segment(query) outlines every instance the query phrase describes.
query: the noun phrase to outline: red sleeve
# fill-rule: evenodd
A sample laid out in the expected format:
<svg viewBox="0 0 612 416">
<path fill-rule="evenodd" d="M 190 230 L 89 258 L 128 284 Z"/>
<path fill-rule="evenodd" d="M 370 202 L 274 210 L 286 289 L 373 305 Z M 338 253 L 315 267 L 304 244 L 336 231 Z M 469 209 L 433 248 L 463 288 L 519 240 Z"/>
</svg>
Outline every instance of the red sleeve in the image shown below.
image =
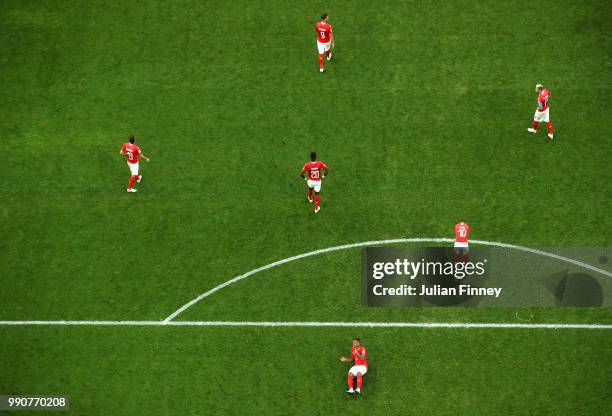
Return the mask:
<svg viewBox="0 0 612 416">
<path fill-rule="evenodd" d="M 307 170 L 307 164 L 305 164 L 300 173 L 301 174 L 305 173 Z"/>
</svg>

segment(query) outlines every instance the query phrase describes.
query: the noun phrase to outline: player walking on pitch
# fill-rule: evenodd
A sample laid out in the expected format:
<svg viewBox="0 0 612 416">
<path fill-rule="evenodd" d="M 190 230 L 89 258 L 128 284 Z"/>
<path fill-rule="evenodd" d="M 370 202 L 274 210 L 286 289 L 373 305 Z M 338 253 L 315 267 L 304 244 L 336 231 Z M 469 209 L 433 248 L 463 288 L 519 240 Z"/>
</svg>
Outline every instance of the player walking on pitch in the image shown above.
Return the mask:
<svg viewBox="0 0 612 416">
<path fill-rule="evenodd" d="M 119 153 L 122 155 L 125 155 L 131 174 L 128 184 L 127 192 L 136 192 L 138 191 L 132 187 L 136 180 L 139 184 L 142 179 L 142 175 L 139 174 L 139 157 L 143 158 L 148 162 L 151 160 L 148 157 L 144 155 L 140 149 L 135 143 L 135 137 L 132 135 L 128 135 L 128 142 L 124 143 Z"/>
<path fill-rule="evenodd" d="M 347 393 L 352 394 L 356 393 L 359 394 L 361 393 L 362 380 L 368 369 L 367 358 L 367 351 L 362 345 L 361 347 L 359 338 L 354 338 L 352 342 L 353 345 L 351 349 L 351 358 L 343 357 L 339 358 L 341 362 L 352 362 L 355 364 L 349 369 L 347 378 L 348 388 Z M 354 380 L 355 376 L 357 379 L 357 388 L 353 390 Z"/>
<path fill-rule="evenodd" d="M 331 25 L 327 22 L 328 20 L 328 13 L 321 14 L 321 21 L 315 24 L 315 28 L 318 37 L 317 42 L 319 57 L 320 73 L 324 72 L 324 55 L 328 61 L 330 61 L 332 56 L 331 48 L 335 48 L 334 38 Z"/>
<path fill-rule="evenodd" d="M 536 133 L 540 122 L 545 122 L 547 126 L 548 132 L 548 137 L 553 140 L 553 127 L 550 121 L 549 111 L 549 107 L 548 102 L 551 96 L 550 92 L 544 88 L 542 84 L 536 84 L 535 90 L 538 95 L 537 102 L 537 108 L 534 115 L 533 126 L 527 129 L 529 133 Z"/>
<path fill-rule="evenodd" d="M 313 189 L 315 194 L 315 207 L 314 212 L 316 213 L 320 211 L 320 194 L 322 178 L 329 174 L 329 168 L 322 162 L 317 160 L 316 152 L 311 152 L 310 157 L 311 161 L 305 164 L 300 173 L 300 176 L 307 181 L 308 189 L 308 200 L 311 204 L 313 201 Z"/>
</svg>

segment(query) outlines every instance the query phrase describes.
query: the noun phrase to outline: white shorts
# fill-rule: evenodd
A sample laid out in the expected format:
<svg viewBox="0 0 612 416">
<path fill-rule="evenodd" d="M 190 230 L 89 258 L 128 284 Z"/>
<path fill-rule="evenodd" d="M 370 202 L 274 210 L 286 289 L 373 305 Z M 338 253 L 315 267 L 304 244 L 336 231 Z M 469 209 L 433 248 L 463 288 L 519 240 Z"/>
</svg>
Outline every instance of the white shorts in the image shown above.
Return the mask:
<svg viewBox="0 0 612 416">
<path fill-rule="evenodd" d="M 317 45 L 319 54 L 323 54 L 329 50 L 330 50 L 331 44 L 331 42 L 323 43 L 322 43 L 317 40 Z"/>
<path fill-rule="evenodd" d="M 468 248 L 468 243 L 466 242 L 455 242 L 454 245 L 455 248 Z"/>
<path fill-rule="evenodd" d="M 319 193 L 321 189 L 321 183 L 322 181 L 307 180 L 307 184 L 310 189 L 314 189 L 315 192 Z"/>
<path fill-rule="evenodd" d="M 363 365 L 355 365 L 357 366 L 352 366 L 349 370 L 349 374 L 350 374 L 355 377 L 357 376 L 357 373 L 362 373 L 360 374 L 365 375 L 367 372 L 367 367 Z"/>
<path fill-rule="evenodd" d="M 544 122 L 548 123 L 550 119 L 549 118 L 549 108 L 548 108 L 544 111 L 540 111 L 536 110 L 534 116 L 534 121 L 539 122 Z"/>
<path fill-rule="evenodd" d="M 132 176 L 138 176 L 139 174 L 139 163 L 129 163 L 129 162 L 127 163 L 130 169 Z"/>
</svg>

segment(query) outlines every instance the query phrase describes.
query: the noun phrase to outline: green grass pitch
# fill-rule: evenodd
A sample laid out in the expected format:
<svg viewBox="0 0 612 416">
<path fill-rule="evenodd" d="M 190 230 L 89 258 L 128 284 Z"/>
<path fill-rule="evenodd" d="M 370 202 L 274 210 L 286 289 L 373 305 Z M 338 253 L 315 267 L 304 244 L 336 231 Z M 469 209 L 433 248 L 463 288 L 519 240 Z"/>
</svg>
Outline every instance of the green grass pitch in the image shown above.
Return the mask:
<svg viewBox="0 0 612 416">
<path fill-rule="evenodd" d="M 604 0 L 539 3 L 523 1 L 485 3 L 472 0 L 441 2 L 394 1 L 298 2 L 237 0 L 225 3 L 192 0 L 87 2 L 0 0 L 0 320 L 161 320 L 199 294 L 235 276 L 271 262 L 316 249 L 363 241 L 405 237 L 451 237 L 453 223 L 463 217 L 471 224 L 473 238 L 531 246 L 610 247 L 612 131 L 612 7 Z M 605 415 L 611 413 L 612 330 L 341 328 L 48 327 L 0 326 L 0 394 L 65 394 L 71 396 L 71 415 L 324 415 L 356 413 L 372 415 L 507 414 Z M 612 323 L 611 309 L 495 309 L 439 308 L 367 309 L 360 307 L 359 282 L 360 251 L 355 249 L 299 260 L 262 273 L 224 289 L 180 315 L 177 320 L 443 322 L 523 322 Z M 369 351 L 371 368 L 361 398 L 344 396 L 346 367 L 336 359 L 347 354 L 352 336 L 360 336 Z M 332 170 L 323 185 L 320 213 L 314 215 L 298 172 L 313 149 Z M 118 151 L 130 132 L 152 161 L 141 165 L 144 178 L 137 194 L 125 193 L 129 172 Z M 313 25 L 322 11 L 330 12 L 337 48 L 333 61 L 319 74 Z M 534 86 L 539 81 L 552 91 L 551 114 L 556 136 L 551 142 L 542 126 L 537 136 L 527 134 L 535 106 Z"/>
</svg>

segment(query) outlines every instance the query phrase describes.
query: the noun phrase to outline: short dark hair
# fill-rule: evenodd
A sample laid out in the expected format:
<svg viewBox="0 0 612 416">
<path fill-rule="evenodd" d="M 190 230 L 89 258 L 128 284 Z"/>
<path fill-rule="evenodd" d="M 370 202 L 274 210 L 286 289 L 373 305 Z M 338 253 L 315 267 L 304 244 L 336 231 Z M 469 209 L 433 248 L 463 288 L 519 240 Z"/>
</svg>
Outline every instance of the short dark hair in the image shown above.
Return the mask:
<svg viewBox="0 0 612 416">
<path fill-rule="evenodd" d="M 315 153 L 314 151 L 310 153 L 310 159 L 313 161 L 315 161 L 317 157 L 316 152 Z"/>
<path fill-rule="evenodd" d="M 353 340 L 356 341 L 360 342 L 360 339 L 358 337 L 354 337 Z"/>
<path fill-rule="evenodd" d="M 324 13 L 321 15 L 321 19 L 324 20 L 328 18 L 328 13 Z"/>
<path fill-rule="evenodd" d="M 135 137 L 133 135 L 129 135 L 128 137 L 128 141 L 133 144 L 135 143 Z"/>
</svg>

